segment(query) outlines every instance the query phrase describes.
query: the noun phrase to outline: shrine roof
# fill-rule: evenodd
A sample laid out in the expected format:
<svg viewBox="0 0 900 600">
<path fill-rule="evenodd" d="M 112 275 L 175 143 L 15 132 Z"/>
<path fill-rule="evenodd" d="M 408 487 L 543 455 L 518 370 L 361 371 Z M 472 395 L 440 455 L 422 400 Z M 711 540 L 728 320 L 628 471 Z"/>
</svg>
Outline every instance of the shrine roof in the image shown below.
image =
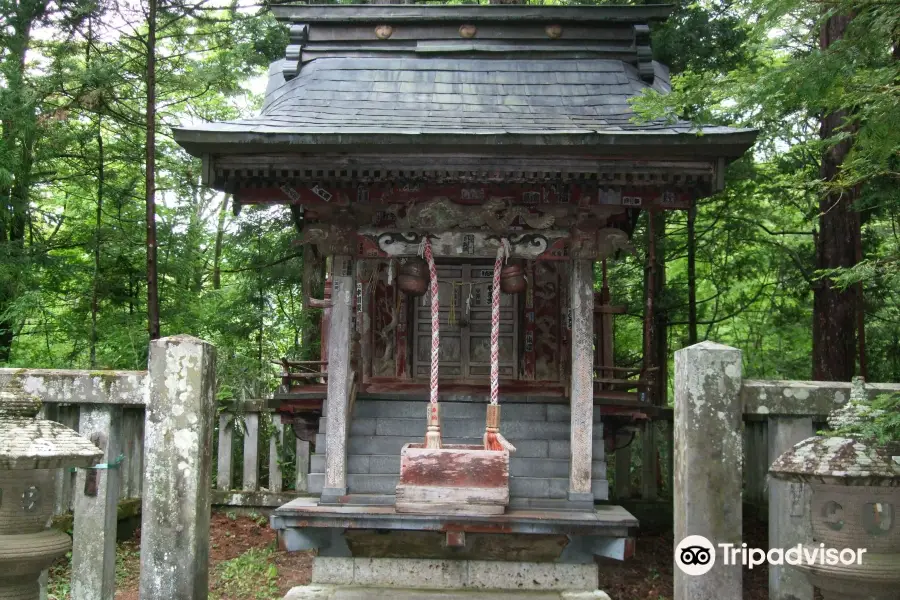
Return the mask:
<svg viewBox="0 0 900 600">
<path fill-rule="evenodd" d="M 264 104 L 258 117 L 175 128 L 175 139 L 192 154 L 218 153 L 305 152 L 314 146 L 353 150 L 365 146 L 478 146 L 532 147 L 565 146 L 623 147 L 680 146 L 683 152 L 700 148 L 702 154 L 733 158 L 744 152 L 754 141 L 755 130 L 715 126 L 698 129 L 686 121 L 637 122 L 628 100 L 648 89 L 669 92 L 668 69 L 650 59 L 648 22 L 662 18 L 671 10 L 664 6 L 620 7 L 546 7 L 499 5 L 420 6 L 398 5 L 277 6 L 277 17 L 291 23 L 291 43 L 283 59 L 272 64 Z"/>
</svg>

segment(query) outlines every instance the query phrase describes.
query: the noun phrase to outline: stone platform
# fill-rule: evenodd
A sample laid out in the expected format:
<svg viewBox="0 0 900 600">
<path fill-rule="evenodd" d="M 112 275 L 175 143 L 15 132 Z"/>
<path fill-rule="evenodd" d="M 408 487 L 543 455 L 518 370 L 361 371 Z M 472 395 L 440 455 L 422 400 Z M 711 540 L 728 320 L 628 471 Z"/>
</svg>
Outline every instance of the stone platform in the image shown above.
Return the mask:
<svg viewBox="0 0 900 600">
<path fill-rule="evenodd" d="M 593 562 L 596 555 L 620 560 L 630 557 L 635 549 L 630 533 L 639 524 L 632 515 L 619 506 L 597 506 L 587 510 L 509 509 L 502 515 L 491 516 L 398 514 L 391 505 L 321 504 L 314 498 L 299 498 L 276 509 L 271 516 L 271 526 L 278 532 L 279 544 L 285 551 L 318 550 L 319 557 L 373 557 L 396 558 L 411 557 L 433 559 L 550 562 L 585 564 Z"/>
<path fill-rule="evenodd" d="M 498 600 L 513 598 L 536 600 L 610 600 L 606 594 L 597 590 L 598 571 L 596 564 L 570 564 L 494 561 L 318 557 L 314 561 L 312 585 L 296 587 L 286 596 L 286 600 L 361 600 L 371 598 L 384 598 L 388 600 L 418 600 L 422 599 L 449 600 L 463 599 Z"/>
<path fill-rule="evenodd" d="M 586 592 L 575 592 L 567 591 L 559 592 L 458 590 L 454 591 L 347 586 L 311 585 L 293 588 L 283 600 L 610 600 L 609 596 L 602 591 Z"/>
</svg>

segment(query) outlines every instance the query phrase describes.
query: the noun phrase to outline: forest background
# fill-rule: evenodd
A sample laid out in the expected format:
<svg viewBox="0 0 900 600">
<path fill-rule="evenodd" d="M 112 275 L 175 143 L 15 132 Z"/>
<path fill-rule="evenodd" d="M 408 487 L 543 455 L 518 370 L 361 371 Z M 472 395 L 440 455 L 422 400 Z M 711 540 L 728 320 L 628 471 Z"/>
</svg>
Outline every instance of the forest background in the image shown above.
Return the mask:
<svg viewBox="0 0 900 600">
<path fill-rule="evenodd" d="M 302 305 L 303 256 L 289 211 L 283 207 L 250 209 L 233 216 L 228 197 L 200 186 L 200 164 L 172 142 L 172 125 L 252 115 L 260 105 L 265 67 L 283 53 L 287 32 L 267 12 L 270 5 L 241 0 L 0 0 L 0 366 L 106 369 L 145 369 L 149 336 L 189 333 L 217 345 L 220 399 L 262 397 L 275 386 L 279 357 L 312 358 L 318 356 L 318 313 Z M 670 361 L 674 350 L 706 338 L 743 349 L 746 377 L 780 379 L 846 379 L 861 372 L 871 381 L 900 381 L 900 1 L 852 1 L 790 0 L 677 0 L 672 19 L 653 28 L 655 58 L 671 66 L 675 90 L 670 96 L 647 95 L 636 104 L 642 118 L 686 117 L 698 122 L 756 127 L 761 131 L 754 150 L 729 167 L 725 191 L 701 201 L 695 211 L 669 212 L 657 226 L 660 262 L 655 315 L 661 334 L 653 350 Z M 645 212 L 634 235 L 639 257 L 619 256 L 609 267 L 613 302 L 627 305 L 628 314 L 617 319 L 616 356 L 619 366 L 640 365 L 647 226 Z"/>
</svg>

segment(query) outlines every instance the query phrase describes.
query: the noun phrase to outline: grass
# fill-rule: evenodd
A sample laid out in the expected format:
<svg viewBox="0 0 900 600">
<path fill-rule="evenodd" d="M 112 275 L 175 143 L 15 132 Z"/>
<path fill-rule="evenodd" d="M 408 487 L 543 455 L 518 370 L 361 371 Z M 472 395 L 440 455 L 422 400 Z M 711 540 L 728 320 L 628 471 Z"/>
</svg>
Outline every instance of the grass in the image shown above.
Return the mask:
<svg viewBox="0 0 900 600">
<path fill-rule="evenodd" d="M 264 548 L 252 548 L 235 558 L 221 563 L 216 568 L 214 574 L 214 584 L 210 594 L 210 600 L 223 600 L 235 598 L 259 600 L 273 600 L 281 597 L 278 591 L 278 570 L 274 563 L 275 548 L 273 546 Z"/>
<path fill-rule="evenodd" d="M 138 544 L 132 541 L 118 543 L 116 550 L 116 589 L 119 589 L 138 578 L 140 558 Z M 68 552 L 65 557 L 60 559 L 50 567 L 48 581 L 48 600 L 70 600 L 72 592 L 70 588 L 72 553 Z"/>
</svg>

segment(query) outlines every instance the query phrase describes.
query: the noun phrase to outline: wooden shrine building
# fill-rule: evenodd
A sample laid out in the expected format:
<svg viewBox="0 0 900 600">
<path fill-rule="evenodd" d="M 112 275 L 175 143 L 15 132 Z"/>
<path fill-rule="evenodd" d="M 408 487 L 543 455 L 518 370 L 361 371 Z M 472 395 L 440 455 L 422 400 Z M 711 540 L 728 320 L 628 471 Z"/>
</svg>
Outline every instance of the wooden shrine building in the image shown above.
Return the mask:
<svg viewBox="0 0 900 600">
<path fill-rule="evenodd" d="M 326 307 L 327 379 L 290 372 L 305 367 L 286 362 L 286 380 L 278 398 L 301 413 L 324 405 L 311 464 L 310 486 L 321 498 L 297 500 L 276 511 L 273 523 L 283 529 L 287 547 L 356 554 L 388 546 L 387 538 L 365 537 L 375 530 L 429 531 L 452 547 L 451 532 L 569 536 L 555 548 L 564 560 L 582 560 L 589 554 L 626 555 L 628 529 L 638 524 L 624 509 L 593 504 L 607 499 L 603 406 L 639 410 L 639 391 L 654 375 L 646 366 L 633 374 L 612 364 L 612 316 L 604 261 L 631 250 L 630 238 L 640 211 L 681 210 L 722 188 L 725 165 L 748 150 L 756 132 L 716 126 L 697 131 L 687 122 L 636 122 L 628 101 L 646 89 L 669 90 L 668 70 L 651 59 L 650 24 L 669 15 L 669 6 L 379 5 L 273 6 L 277 18 L 291 27 L 284 59 L 272 64 L 262 112 L 254 118 L 176 128 L 176 141 L 203 160 L 203 184 L 232 194 L 236 206 L 283 203 L 291 208 L 309 254 L 329 258 L 330 299 L 317 301 Z M 437 270 L 440 326 L 439 373 L 443 441 L 467 444 L 481 439 L 491 376 L 492 285 L 499 252 L 524 273 L 524 291 L 499 295 L 499 400 L 504 412 L 500 431 L 517 449 L 509 460 L 509 504 L 504 515 L 487 518 L 400 514 L 393 509 L 403 444 L 422 440 L 431 385 L 431 295 L 404 294 L 399 281 L 420 259 L 427 242 Z M 603 265 L 603 293 L 595 295 L 595 274 Z M 418 554 L 440 553 L 441 543 Z"/>
</svg>

